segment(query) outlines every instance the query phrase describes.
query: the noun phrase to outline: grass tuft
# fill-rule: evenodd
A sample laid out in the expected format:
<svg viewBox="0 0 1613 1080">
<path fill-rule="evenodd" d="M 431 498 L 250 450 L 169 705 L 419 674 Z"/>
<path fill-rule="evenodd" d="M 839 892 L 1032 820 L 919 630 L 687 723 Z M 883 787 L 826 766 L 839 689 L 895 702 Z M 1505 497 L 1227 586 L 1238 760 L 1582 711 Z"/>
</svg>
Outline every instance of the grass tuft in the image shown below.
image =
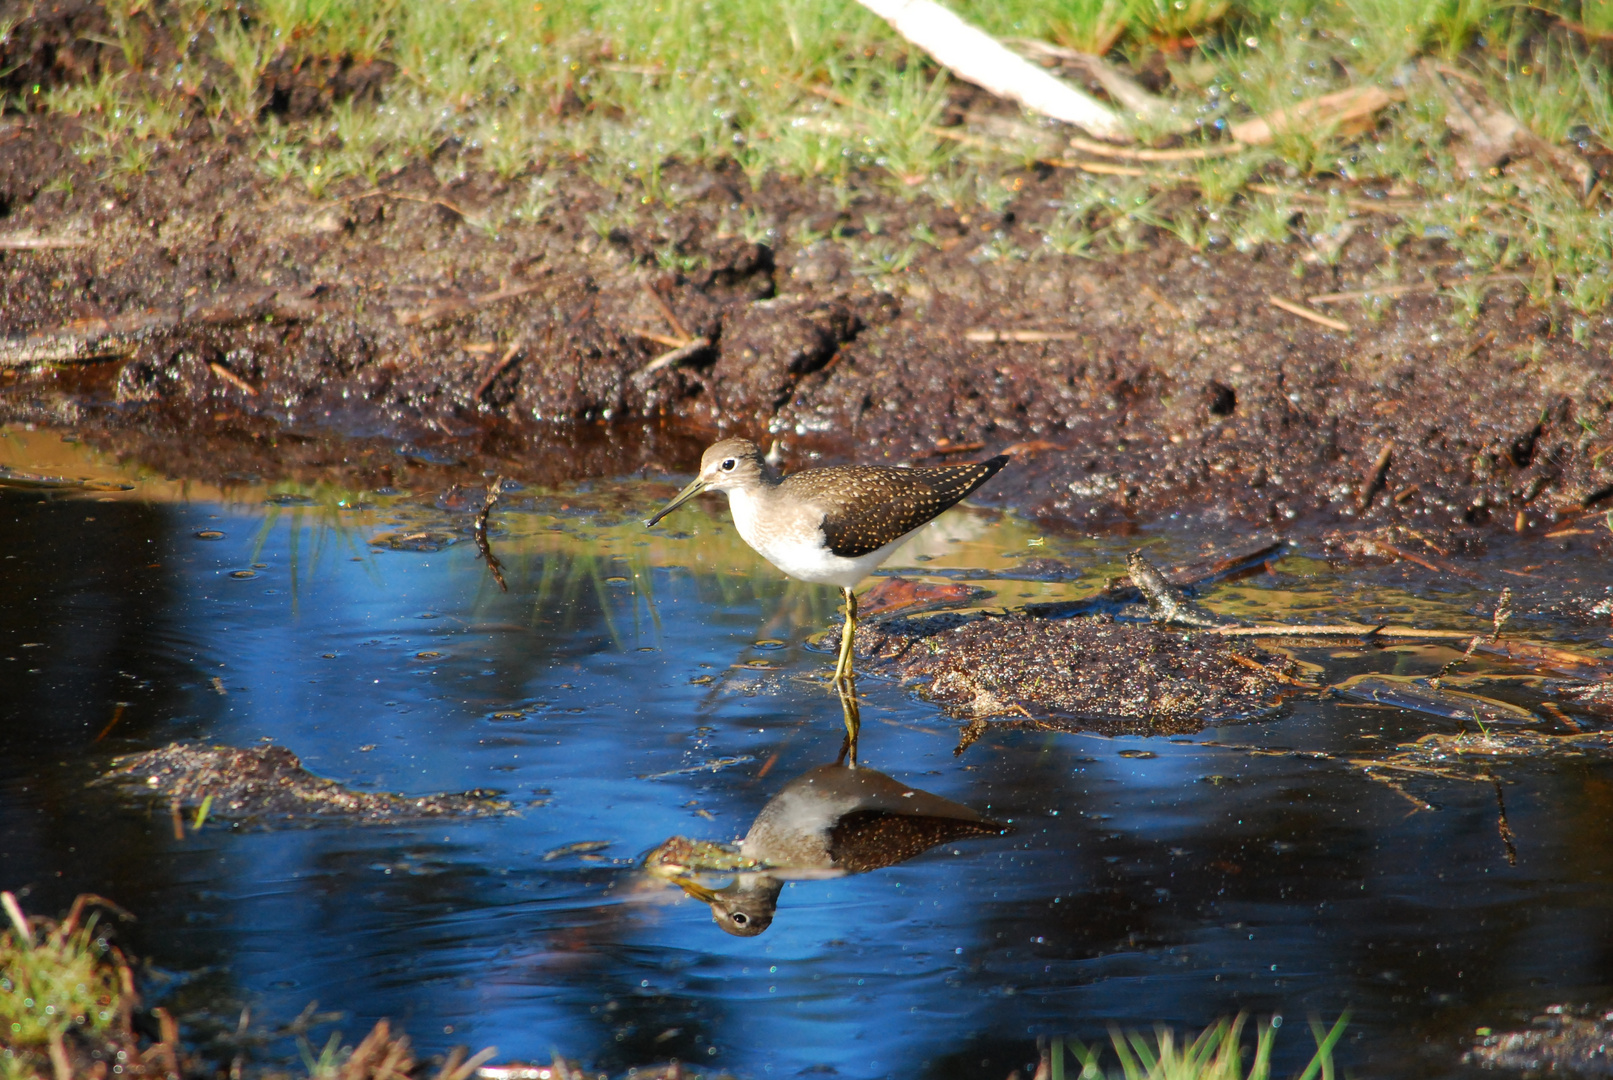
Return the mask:
<svg viewBox="0 0 1613 1080">
<path fill-rule="evenodd" d="M 1271 1056 L 1280 1019 L 1258 1026 L 1252 1058 L 1245 1068 L 1243 1038 L 1246 1016 L 1240 1013 L 1234 1020 L 1220 1020 L 1190 1041 L 1179 1042 L 1171 1028 L 1158 1027 L 1152 1040 L 1140 1033 L 1111 1029 L 1111 1041 L 1120 1070 L 1105 1072 L 1101 1064 L 1102 1046 L 1087 1047 L 1078 1040 L 1052 1039 L 1047 1063 L 1050 1080 L 1064 1080 L 1067 1064 L 1065 1052 L 1075 1059 L 1080 1080 L 1271 1080 Z M 1346 1011 L 1329 1030 L 1314 1018 L 1309 1025 L 1318 1049 L 1297 1080 L 1334 1079 L 1333 1052 L 1348 1023 L 1349 1015 Z"/>
<path fill-rule="evenodd" d="M 8 1033 L 0 1055 L 0 1073 L 15 1077 L 41 1075 L 52 1068 L 59 1077 L 69 1060 L 70 1041 L 93 1042 L 116 1025 L 127 1025 L 133 977 L 119 952 L 107 940 L 91 904 L 117 910 L 99 897 L 79 896 L 66 919 L 58 923 L 25 915 L 12 892 L 0 893 L 9 928 L 0 937 L 0 1030 Z"/>
</svg>

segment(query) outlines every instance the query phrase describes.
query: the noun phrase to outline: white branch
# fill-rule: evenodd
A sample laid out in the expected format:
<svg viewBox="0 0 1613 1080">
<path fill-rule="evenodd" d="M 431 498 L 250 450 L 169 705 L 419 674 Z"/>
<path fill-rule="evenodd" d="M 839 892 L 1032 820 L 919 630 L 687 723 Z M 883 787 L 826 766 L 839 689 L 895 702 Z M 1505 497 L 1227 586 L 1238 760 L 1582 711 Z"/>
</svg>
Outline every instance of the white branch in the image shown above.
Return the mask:
<svg viewBox="0 0 1613 1080">
<path fill-rule="evenodd" d="M 864 6 L 888 21 L 903 38 L 922 49 L 956 74 L 996 95 L 1012 99 L 1032 110 L 1061 121 L 1078 126 L 1099 137 L 1130 142 L 1131 138 L 1122 119 L 1102 102 L 1064 82 L 1009 50 L 996 40 L 933 0 L 858 0 Z"/>
</svg>

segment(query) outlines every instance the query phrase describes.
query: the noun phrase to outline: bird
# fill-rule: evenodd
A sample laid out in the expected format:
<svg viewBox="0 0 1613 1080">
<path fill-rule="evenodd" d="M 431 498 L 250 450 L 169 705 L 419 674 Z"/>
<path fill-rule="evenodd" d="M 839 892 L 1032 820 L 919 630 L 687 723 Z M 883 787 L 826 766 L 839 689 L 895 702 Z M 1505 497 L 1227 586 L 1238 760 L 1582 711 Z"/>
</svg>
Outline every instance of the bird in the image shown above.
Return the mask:
<svg viewBox="0 0 1613 1080">
<path fill-rule="evenodd" d="M 1008 834 L 1013 826 L 986 818 L 969 807 L 902 783 L 876 770 L 837 762 L 816 767 L 791 781 L 761 809 L 738 846 L 738 864 L 757 868 L 740 871 L 731 885 L 710 890 L 684 875 L 672 878 L 686 893 L 710 905 L 715 923 L 732 935 L 750 937 L 764 932 L 774 919 L 778 899 L 785 881 L 853 875 L 888 867 L 912 858 L 938 844 L 967 838 Z"/>
<path fill-rule="evenodd" d="M 973 492 L 1010 462 L 1007 454 L 968 464 L 924 467 L 845 465 L 807 469 L 783 476 L 768 462 L 757 445 L 743 438 L 725 438 L 704 451 L 697 477 L 645 523 L 650 528 L 688 501 L 707 490 L 726 493 L 737 530 L 746 543 L 786 575 L 806 582 L 839 586 L 846 600 L 846 617 L 833 682 L 842 684 L 852 678 L 852 653 L 857 613 L 854 587 L 893 554 L 913 533 Z"/>
</svg>

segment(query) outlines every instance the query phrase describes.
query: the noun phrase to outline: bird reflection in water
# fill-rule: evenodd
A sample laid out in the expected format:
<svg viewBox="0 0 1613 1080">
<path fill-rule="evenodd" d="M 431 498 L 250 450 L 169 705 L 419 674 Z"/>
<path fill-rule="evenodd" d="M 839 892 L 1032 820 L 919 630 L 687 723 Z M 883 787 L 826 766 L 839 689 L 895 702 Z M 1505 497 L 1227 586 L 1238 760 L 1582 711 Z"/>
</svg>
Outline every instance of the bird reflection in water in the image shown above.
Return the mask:
<svg viewBox="0 0 1613 1080">
<path fill-rule="evenodd" d="M 778 898 L 786 881 L 844 876 L 884 868 L 910 859 L 937 845 L 970 837 L 1004 835 L 1013 828 L 986 818 L 971 808 L 902 783 L 885 774 L 856 764 L 857 709 L 854 685 L 841 694 L 848 734 L 838 759 L 794 778 L 762 808 L 738 846 L 673 836 L 646 857 L 645 868 L 711 905 L 714 921 L 730 934 L 750 937 L 764 932 L 774 920 Z M 734 873 L 733 882 L 717 890 L 699 884 L 694 875 Z"/>
</svg>

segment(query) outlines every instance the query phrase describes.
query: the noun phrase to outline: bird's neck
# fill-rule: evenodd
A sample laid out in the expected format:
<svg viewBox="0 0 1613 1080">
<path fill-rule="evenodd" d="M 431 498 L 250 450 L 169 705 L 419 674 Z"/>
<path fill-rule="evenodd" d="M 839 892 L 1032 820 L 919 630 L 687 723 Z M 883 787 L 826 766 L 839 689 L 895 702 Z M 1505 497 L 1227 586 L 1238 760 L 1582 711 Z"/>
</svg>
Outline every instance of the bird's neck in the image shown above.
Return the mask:
<svg viewBox="0 0 1613 1080">
<path fill-rule="evenodd" d="M 783 477 L 774 466 L 767 462 L 765 458 L 758 461 L 759 469 L 759 480 L 762 485 L 769 488 L 775 488 L 782 483 Z"/>
</svg>

